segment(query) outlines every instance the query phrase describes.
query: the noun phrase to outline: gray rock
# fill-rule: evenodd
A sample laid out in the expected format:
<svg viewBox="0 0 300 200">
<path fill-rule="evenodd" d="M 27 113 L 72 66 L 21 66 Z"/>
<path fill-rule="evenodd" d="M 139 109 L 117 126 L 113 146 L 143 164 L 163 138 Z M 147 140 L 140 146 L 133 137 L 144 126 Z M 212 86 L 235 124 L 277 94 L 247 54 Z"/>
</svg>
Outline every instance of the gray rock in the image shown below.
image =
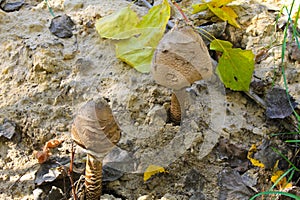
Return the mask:
<svg viewBox="0 0 300 200">
<path fill-rule="evenodd" d="M 52 20 L 49 28 L 51 33 L 60 38 L 69 38 L 73 36 L 72 30 L 75 24 L 74 23 L 70 17 L 66 15 L 62 15 L 60 16 L 54 17 Z"/>
<path fill-rule="evenodd" d="M 1 126 L 0 124 L 0 136 L 3 136 L 7 138 L 7 139 L 11 139 L 14 135 L 16 132 L 17 126 L 14 122 L 7 119 L 6 118 Z"/>
</svg>

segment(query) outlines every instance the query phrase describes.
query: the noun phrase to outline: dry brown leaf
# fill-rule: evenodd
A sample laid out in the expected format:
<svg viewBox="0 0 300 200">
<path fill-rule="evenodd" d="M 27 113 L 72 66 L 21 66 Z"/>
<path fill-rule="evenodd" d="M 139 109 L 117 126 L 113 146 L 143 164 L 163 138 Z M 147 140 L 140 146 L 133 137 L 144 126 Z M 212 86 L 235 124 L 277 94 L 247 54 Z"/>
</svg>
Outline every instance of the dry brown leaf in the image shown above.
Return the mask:
<svg viewBox="0 0 300 200">
<path fill-rule="evenodd" d="M 50 149 L 53 148 L 55 148 L 61 144 L 64 140 L 60 139 L 53 139 L 49 141 L 45 143 L 45 144 L 42 151 L 34 151 L 33 154 L 36 159 L 37 159 L 40 164 L 41 164 L 47 161 L 48 159 L 52 154 L 50 153 Z"/>
</svg>

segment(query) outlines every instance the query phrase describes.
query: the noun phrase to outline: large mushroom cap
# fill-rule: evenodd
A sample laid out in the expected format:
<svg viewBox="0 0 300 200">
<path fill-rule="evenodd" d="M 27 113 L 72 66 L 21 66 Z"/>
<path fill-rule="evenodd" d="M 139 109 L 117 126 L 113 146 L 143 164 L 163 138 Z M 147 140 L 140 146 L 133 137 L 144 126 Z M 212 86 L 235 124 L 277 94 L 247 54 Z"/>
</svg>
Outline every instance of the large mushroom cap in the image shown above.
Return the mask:
<svg viewBox="0 0 300 200">
<path fill-rule="evenodd" d="M 119 140 L 121 135 L 119 127 L 114 118 L 111 110 L 109 106 L 105 100 L 100 98 L 96 101 L 89 101 L 79 109 L 78 113 L 73 122 L 71 131 L 72 139 L 79 145 L 86 150 L 86 152 L 92 155 L 98 159 L 103 159 L 106 154 L 112 149 Z"/>
<path fill-rule="evenodd" d="M 178 90 L 182 88 L 190 86 L 192 83 L 198 80 L 211 78 L 212 72 L 212 63 L 207 48 L 204 43 L 200 35 L 194 31 L 191 27 L 187 26 L 177 29 L 177 28 L 172 30 L 165 35 L 160 42 L 156 50 L 152 61 L 152 65 L 151 69 L 153 77 L 157 83 L 172 89 Z"/>
</svg>

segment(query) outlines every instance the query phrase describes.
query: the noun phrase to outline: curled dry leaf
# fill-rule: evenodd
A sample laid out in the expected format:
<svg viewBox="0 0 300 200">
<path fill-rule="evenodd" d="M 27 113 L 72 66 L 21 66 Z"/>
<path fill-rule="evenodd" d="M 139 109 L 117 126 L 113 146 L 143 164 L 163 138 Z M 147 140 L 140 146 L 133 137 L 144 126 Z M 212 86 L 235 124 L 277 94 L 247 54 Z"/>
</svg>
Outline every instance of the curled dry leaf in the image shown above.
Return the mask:
<svg viewBox="0 0 300 200">
<path fill-rule="evenodd" d="M 38 162 L 41 164 L 47 161 L 48 159 L 51 155 L 50 150 L 51 148 L 55 148 L 61 144 L 64 140 L 60 139 L 53 139 L 49 141 L 44 145 L 44 146 L 42 151 L 34 151 L 33 154 L 36 159 L 38 159 Z"/>
<path fill-rule="evenodd" d="M 46 162 L 51 154 L 50 155 L 49 151 L 34 151 L 33 154 L 36 159 L 38 159 L 38 163 L 42 164 L 42 163 Z"/>
<path fill-rule="evenodd" d="M 63 141 L 64 140 L 54 139 L 52 140 L 51 140 L 47 142 L 46 143 L 44 147 L 45 148 L 50 149 L 51 148 L 55 148 L 60 145 Z"/>
</svg>

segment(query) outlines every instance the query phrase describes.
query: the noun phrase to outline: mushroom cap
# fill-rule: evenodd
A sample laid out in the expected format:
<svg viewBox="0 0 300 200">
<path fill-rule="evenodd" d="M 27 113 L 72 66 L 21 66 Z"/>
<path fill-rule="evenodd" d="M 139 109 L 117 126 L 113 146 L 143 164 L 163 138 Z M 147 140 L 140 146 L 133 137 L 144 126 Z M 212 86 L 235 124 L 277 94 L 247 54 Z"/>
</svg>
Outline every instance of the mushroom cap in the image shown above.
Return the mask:
<svg viewBox="0 0 300 200">
<path fill-rule="evenodd" d="M 191 27 L 187 26 L 180 28 L 176 28 L 170 31 L 163 37 L 158 46 L 154 54 L 152 62 L 151 70 L 153 77 L 157 83 L 172 89 L 178 90 L 190 86 L 194 82 L 198 80 L 211 78 L 212 72 L 212 63 L 211 58 L 208 52 L 207 48 L 200 35 L 194 31 Z"/>
<path fill-rule="evenodd" d="M 120 129 L 113 116 L 112 111 L 107 103 L 103 98 L 100 98 L 95 101 L 90 101 L 83 105 L 79 110 L 76 116 L 72 125 L 71 132 L 72 139 L 80 146 L 89 154 L 100 160 L 104 158 L 107 153 L 111 151 L 119 140 L 121 135 Z"/>
</svg>

